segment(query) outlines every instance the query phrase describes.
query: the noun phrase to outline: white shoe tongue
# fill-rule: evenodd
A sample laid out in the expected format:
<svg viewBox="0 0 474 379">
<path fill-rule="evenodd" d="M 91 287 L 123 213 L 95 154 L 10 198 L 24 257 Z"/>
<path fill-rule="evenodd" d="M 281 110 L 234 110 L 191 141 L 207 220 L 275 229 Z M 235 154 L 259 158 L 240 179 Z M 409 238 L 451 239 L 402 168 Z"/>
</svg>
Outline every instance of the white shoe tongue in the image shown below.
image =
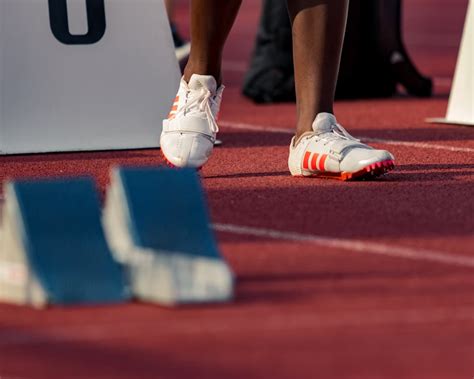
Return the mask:
<svg viewBox="0 0 474 379">
<path fill-rule="evenodd" d="M 212 93 L 216 93 L 217 86 L 216 81 L 214 77 L 209 75 L 201 75 L 193 74 L 190 79 L 188 85 L 189 88 L 193 90 L 198 90 L 202 88 L 206 88 L 207 89 Z"/>
<path fill-rule="evenodd" d="M 333 128 L 333 126 L 337 124 L 337 121 L 334 115 L 329 113 L 319 113 L 316 118 L 312 125 L 313 131 L 317 132 L 318 133 L 323 133 L 330 132 Z"/>
</svg>

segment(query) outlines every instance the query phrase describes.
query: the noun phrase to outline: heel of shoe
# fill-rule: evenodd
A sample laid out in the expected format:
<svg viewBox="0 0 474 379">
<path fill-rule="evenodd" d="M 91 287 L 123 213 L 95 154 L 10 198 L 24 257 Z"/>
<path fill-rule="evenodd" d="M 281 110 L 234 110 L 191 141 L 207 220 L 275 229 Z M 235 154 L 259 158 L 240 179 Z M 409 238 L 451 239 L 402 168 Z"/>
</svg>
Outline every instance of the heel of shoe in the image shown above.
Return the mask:
<svg viewBox="0 0 474 379">
<path fill-rule="evenodd" d="M 288 167 L 291 174 L 293 176 L 299 177 L 300 176 L 304 176 L 303 173 L 301 166 L 297 160 L 293 159 L 292 158 L 291 147 L 290 150 L 290 154 L 288 160 Z"/>
</svg>

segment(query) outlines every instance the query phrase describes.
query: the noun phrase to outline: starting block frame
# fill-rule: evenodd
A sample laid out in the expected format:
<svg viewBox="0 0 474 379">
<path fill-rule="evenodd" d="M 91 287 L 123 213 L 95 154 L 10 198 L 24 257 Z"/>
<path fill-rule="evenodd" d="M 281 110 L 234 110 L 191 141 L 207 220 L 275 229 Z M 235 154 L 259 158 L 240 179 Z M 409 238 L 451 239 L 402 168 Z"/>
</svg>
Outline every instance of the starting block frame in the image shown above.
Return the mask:
<svg viewBox="0 0 474 379">
<path fill-rule="evenodd" d="M 108 241 L 116 260 L 127 268 L 132 295 L 138 299 L 167 305 L 229 301 L 233 298 L 234 276 L 231 270 L 219 252 L 210 224 L 205 198 L 197 173 L 192 169 L 147 168 L 131 169 L 117 168 L 112 171 L 111 184 L 108 188 L 103 216 L 103 223 Z"/>
<path fill-rule="evenodd" d="M 163 167 L 115 168 L 111 174 L 111 183 L 107 191 L 105 207 L 102 211 L 92 178 L 58 179 L 6 182 L 4 190 L 6 198 L 0 210 L 0 302 L 44 308 L 48 305 L 67 305 L 121 303 L 132 298 L 169 306 L 194 303 L 226 302 L 233 299 L 235 279 L 231 269 L 220 252 L 210 222 L 205 195 L 197 172 L 193 169 L 172 169 Z"/>
<path fill-rule="evenodd" d="M 120 303 L 129 299 L 129 295 L 125 272 L 121 266 L 115 261 L 109 248 L 102 228 L 100 214 L 100 205 L 93 180 L 85 178 L 79 179 L 8 182 L 5 186 L 6 200 L 2 208 L 2 214 L 0 248 L 0 301 L 42 308 L 48 305 L 91 304 Z"/>
</svg>

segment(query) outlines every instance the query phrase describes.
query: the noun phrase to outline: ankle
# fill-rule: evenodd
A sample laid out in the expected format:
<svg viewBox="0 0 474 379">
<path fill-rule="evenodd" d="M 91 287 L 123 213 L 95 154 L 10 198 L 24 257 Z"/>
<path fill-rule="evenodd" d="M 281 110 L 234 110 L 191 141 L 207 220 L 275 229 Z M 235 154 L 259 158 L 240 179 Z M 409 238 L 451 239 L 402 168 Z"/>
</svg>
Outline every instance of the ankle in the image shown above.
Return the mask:
<svg viewBox="0 0 474 379">
<path fill-rule="evenodd" d="M 295 134 L 293 141 L 292 147 L 296 147 L 301 141 L 305 136 L 309 136 L 313 135 L 314 132 L 312 131 L 307 131 L 300 134 Z"/>
<path fill-rule="evenodd" d="M 313 124 L 319 114 L 324 113 L 334 114 L 332 108 L 330 109 L 323 108 L 323 109 L 316 112 L 305 114 L 299 114 L 297 120 L 296 131 L 295 135 L 297 140 L 304 134 L 308 132 L 313 132 Z"/>
<path fill-rule="evenodd" d="M 204 64 L 196 65 L 188 63 L 185 68 L 183 73 L 183 77 L 186 82 L 188 82 L 193 74 L 202 75 L 208 75 L 213 76 L 216 81 L 218 87 L 220 86 L 222 81 L 221 78 L 220 69 L 213 68 L 208 66 Z"/>
<path fill-rule="evenodd" d="M 297 123 L 295 137 L 295 141 L 299 141 L 300 138 L 305 134 L 313 131 L 312 126 L 314 119 L 310 121 L 300 122 Z"/>
</svg>

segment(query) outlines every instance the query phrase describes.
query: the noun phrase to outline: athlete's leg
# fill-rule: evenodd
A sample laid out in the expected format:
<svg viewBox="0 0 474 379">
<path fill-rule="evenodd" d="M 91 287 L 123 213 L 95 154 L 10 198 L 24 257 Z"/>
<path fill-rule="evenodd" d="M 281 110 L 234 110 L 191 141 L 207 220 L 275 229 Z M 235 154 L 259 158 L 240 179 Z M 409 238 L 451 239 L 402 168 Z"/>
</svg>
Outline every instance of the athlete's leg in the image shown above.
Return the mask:
<svg viewBox="0 0 474 379">
<path fill-rule="evenodd" d="M 185 59 L 189 56 L 190 50 L 190 43 L 182 37 L 174 21 L 175 7 L 175 0 L 165 0 L 165 5 L 169 20 L 175 49 L 176 56 L 179 62 L 183 61 Z"/>
<path fill-rule="evenodd" d="M 242 0 L 191 0 L 191 51 L 188 63 L 184 72 L 184 78 L 187 82 L 191 78 L 192 74 L 211 75 L 216 79 L 218 86 L 221 82 L 221 63 L 223 47 L 239 9 Z"/>
<path fill-rule="evenodd" d="M 191 0 L 191 51 L 177 95 L 167 120 L 163 120 L 163 129 L 160 140 L 160 146 L 165 157 L 172 165 L 180 167 L 200 167 L 206 163 L 211 154 L 219 128 L 216 121 L 224 88 L 221 84 L 221 63 L 223 47 L 234 21 L 242 0 Z"/>
<path fill-rule="evenodd" d="M 333 113 L 333 105 L 336 85 L 339 68 L 347 15 L 349 0 L 287 0 L 290 16 L 292 22 L 296 93 L 297 101 L 297 136 L 312 130 L 312 124 L 318 114 L 322 112 Z"/>
<path fill-rule="evenodd" d="M 297 126 L 296 135 L 290 144 L 289 169 L 293 176 L 321 176 L 346 180 L 358 178 L 372 178 L 390 171 L 394 165 L 394 158 L 388 151 L 373 149 L 354 138 L 339 124 L 333 114 L 333 104 L 339 68 L 349 0 L 287 0 L 292 23 L 297 104 Z"/>
</svg>

